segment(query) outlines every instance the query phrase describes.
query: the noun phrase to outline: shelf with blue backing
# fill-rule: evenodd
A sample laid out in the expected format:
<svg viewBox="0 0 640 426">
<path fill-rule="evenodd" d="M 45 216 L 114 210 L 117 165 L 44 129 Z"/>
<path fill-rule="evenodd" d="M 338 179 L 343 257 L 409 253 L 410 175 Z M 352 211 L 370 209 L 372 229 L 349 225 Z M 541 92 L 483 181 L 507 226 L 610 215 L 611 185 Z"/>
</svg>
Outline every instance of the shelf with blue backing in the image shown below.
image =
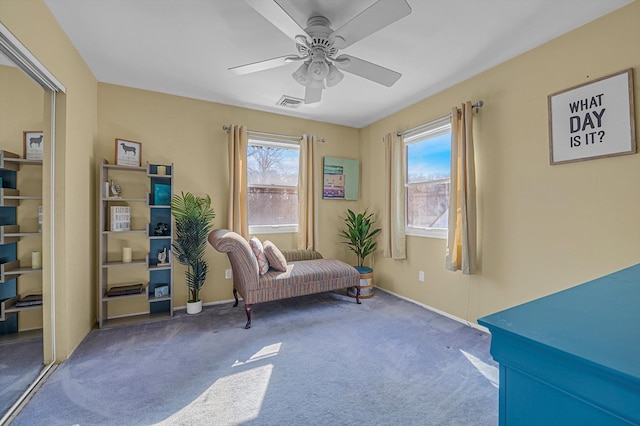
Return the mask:
<svg viewBox="0 0 640 426">
<path fill-rule="evenodd" d="M 147 227 L 147 237 L 149 241 L 149 254 L 147 258 L 147 269 L 149 270 L 150 278 L 147 294 L 151 312 L 162 312 L 168 310 L 173 310 L 173 266 L 171 246 L 173 231 L 173 226 L 170 205 L 173 194 L 173 183 L 174 167 L 173 163 L 169 165 L 147 164 L 147 174 L 150 180 L 150 191 L 147 198 L 150 211 L 150 222 Z"/>
<path fill-rule="evenodd" d="M 18 215 L 18 207 L 25 203 L 25 210 L 34 201 L 42 202 L 42 196 L 28 193 L 21 193 L 18 189 L 18 173 L 25 167 L 25 177 L 29 178 L 31 185 L 40 182 L 40 189 L 35 191 L 41 192 L 41 182 L 32 178 L 42 171 L 32 174 L 35 169 L 32 167 L 41 168 L 43 162 L 39 160 L 32 160 L 22 159 L 19 155 L 0 149 L 0 257 L 1 261 L 0 266 L 0 334 L 18 333 L 18 322 L 20 318 L 20 312 L 38 309 L 42 308 L 42 298 L 41 294 L 39 304 L 22 305 L 25 301 L 21 299 L 23 291 L 27 293 L 41 293 L 42 282 L 40 277 L 21 280 L 22 276 L 42 273 L 41 266 L 32 269 L 31 265 L 22 265 L 18 259 L 18 246 L 23 238 L 41 237 L 41 221 L 35 222 L 29 227 L 29 216 L 23 212 Z M 40 216 L 42 212 L 41 206 L 38 210 Z M 34 283 L 39 289 L 33 288 Z"/>
</svg>

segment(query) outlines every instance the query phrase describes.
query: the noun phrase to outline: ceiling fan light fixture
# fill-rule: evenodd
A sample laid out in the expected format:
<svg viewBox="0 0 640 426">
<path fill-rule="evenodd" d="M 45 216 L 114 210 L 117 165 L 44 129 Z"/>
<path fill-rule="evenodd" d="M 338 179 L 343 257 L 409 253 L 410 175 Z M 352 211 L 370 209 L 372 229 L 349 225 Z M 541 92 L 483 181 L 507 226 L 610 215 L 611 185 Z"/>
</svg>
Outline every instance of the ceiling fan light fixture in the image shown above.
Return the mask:
<svg viewBox="0 0 640 426">
<path fill-rule="evenodd" d="M 308 85 L 307 84 L 309 69 L 309 63 L 305 62 L 293 73 L 292 74 L 293 79 L 300 84 L 304 86 Z"/>
<path fill-rule="evenodd" d="M 332 87 L 339 83 L 344 77 L 344 74 L 337 69 L 333 64 L 329 64 L 329 73 L 326 79 L 326 83 L 328 87 Z"/>
<path fill-rule="evenodd" d="M 304 104 L 320 102 L 323 88 L 337 85 L 345 77 L 341 70 L 383 85 L 390 87 L 401 77 L 400 73 L 349 55 L 337 55 L 339 51 L 395 22 L 411 13 L 411 8 L 406 0 L 368 0 L 374 3 L 362 12 L 349 20 L 336 30 L 331 29 L 331 21 L 326 17 L 312 13 L 307 20 L 307 27 L 303 29 L 286 8 L 279 4 L 279 0 L 245 0 L 248 4 L 288 37 L 295 41 L 298 56 L 283 56 L 231 68 L 232 72 L 241 75 L 275 68 L 293 62 L 300 61 L 304 63 L 291 75 L 296 82 L 306 87 Z M 314 0 L 310 3 L 318 3 Z"/>
<path fill-rule="evenodd" d="M 320 61 L 315 61 L 310 64 L 308 68 L 309 73 L 309 77 L 314 80 L 324 80 L 328 76 L 330 71 L 329 66 L 325 60 Z"/>
</svg>

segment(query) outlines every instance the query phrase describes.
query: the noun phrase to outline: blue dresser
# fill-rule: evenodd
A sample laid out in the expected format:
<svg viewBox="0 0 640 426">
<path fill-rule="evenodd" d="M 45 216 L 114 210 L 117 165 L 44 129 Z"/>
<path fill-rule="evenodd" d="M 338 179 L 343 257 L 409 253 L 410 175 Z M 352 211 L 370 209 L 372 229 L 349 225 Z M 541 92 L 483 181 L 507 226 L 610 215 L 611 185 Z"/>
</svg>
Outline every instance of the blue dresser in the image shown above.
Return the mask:
<svg viewBox="0 0 640 426">
<path fill-rule="evenodd" d="M 640 425 L 640 263 L 595 280 L 479 319 L 479 323 L 489 329 L 492 335 L 491 354 L 500 365 L 499 424 L 511 426 L 536 425 Z"/>
</svg>

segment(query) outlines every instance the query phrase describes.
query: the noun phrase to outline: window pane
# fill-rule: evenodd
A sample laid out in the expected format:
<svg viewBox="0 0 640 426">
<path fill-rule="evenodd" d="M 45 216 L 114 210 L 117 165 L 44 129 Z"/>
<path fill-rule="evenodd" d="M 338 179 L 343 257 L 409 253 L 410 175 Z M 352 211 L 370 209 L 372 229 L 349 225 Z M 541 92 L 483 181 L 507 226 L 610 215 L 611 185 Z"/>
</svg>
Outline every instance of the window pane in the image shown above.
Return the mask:
<svg viewBox="0 0 640 426">
<path fill-rule="evenodd" d="M 247 154 L 248 185 L 256 184 L 284 186 L 297 186 L 298 179 L 299 157 L 299 151 L 296 147 L 288 148 L 249 144 Z"/>
<path fill-rule="evenodd" d="M 431 229 L 448 229 L 448 216 L 450 181 L 451 141 L 450 125 L 439 124 L 433 129 L 428 129 L 424 136 L 411 138 L 406 146 L 407 185 L 406 192 L 406 223 L 408 227 Z"/>
<path fill-rule="evenodd" d="M 299 146 L 275 141 L 255 140 L 250 140 L 247 152 L 248 204 L 248 218 L 250 226 L 291 225 L 297 225 L 298 200 L 297 193 L 299 161 Z"/>
<path fill-rule="evenodd" d="M 298 220 L 297 216 L 298 206 L 297 188 L 248 187 L 248 219 L 250 225 L 280 225 L 297 224 Z"/>
<path fill-rule="evenodd" d="M 448 210 L 450 181 L 440 181 L 433 183 L 426 183 L 409 185 L 407 188 L 407 225 L 415 227 L 440 228 L 448 229 Z"/>
<path fill-rule="evenodd" d="M 442 135 L 415 143 L 407 145 L 407 183 L 421 182 L 446 178 L 450 178 L 450 171 L 451 137 L 450 132 Z"/>
</svg>

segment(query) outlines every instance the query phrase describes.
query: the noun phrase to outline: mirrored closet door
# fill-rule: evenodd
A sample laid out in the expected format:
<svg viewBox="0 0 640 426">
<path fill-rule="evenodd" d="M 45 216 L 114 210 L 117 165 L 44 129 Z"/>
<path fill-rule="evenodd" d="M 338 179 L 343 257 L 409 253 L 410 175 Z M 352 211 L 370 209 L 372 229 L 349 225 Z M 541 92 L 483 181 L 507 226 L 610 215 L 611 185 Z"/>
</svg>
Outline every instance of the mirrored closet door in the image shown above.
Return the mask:
<svg viewBox="0 0 640 426">
<path fill-rule="evenodd" d="M 54 309 L 53 298 L 53 253 L 50 249 L 53 233 L 52 179 L 54 167 L 55 104 L 57 91 L 63 88 L 31 53 L 0 23 L 0 384 L 0 424 L 7 420 L 38 382 L 55 363 L 53 316 Z"/>
</svg>

